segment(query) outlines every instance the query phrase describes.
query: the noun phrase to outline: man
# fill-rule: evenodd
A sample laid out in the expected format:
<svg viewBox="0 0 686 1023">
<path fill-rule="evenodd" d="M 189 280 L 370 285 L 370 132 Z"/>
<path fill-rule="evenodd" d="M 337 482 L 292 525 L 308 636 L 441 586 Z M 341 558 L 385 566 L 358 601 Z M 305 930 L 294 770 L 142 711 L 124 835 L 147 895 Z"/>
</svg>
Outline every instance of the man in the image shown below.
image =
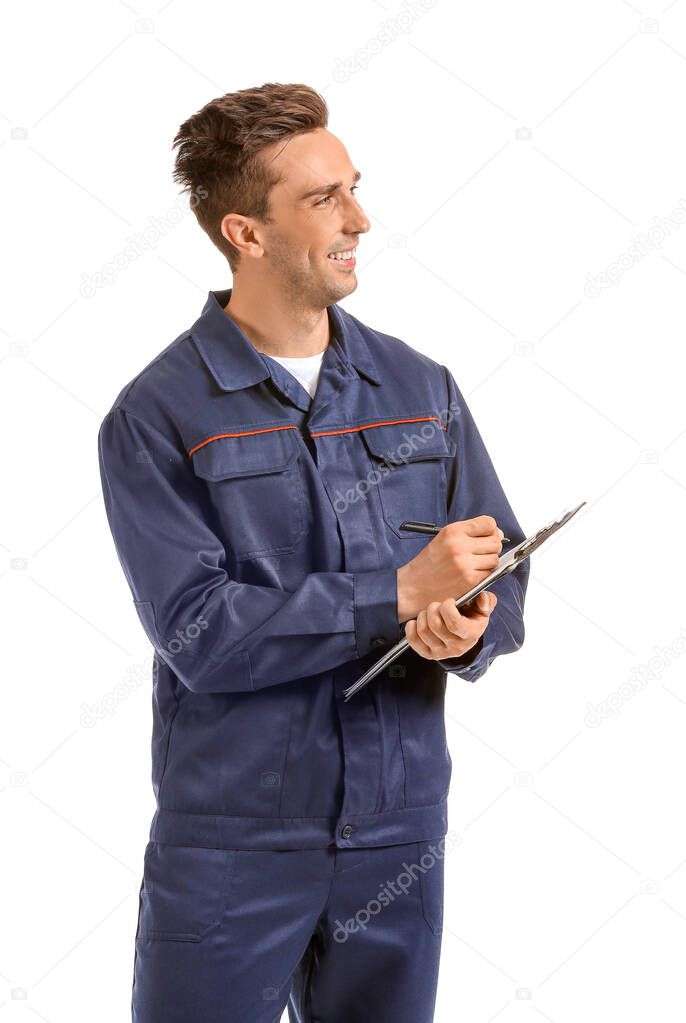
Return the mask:
<svg viewBox="0 0 686 1023">
<path fill-rule="evenodd" d="M 152 778 L 156 801 L 140 891 L 132 1000 L 133 1023 L 276 1023 L 287 1005 L 291 1023 L 428 1023 L 433 1019 L 442 930 L 443 868 L 451 762 L 443 724 L 446 672 L 476 682 L 495 658 L 521 647 L 528 561 L 459 612 L 454 601 L 496 566 L 505 534 L 513 544 L 524 538 L 469 411 L 449 370 L 396 339 L 372 329 L 336 304 L 354 290 L 357 242 L 371 227 L 354 193 L 359 175 L 340 140 L 328 131 L 324 99 L 306 86 L 270 84 L 217 98 L 185 122 L 178 131 L 175 179 L 190 190 L 197 220 L 230 263 L 233 288 L 209 293 L 200 317 L 123 388 L 100 427 L 99 452 L 105 504 L 117 551 L 141 622 L 154 648 Z M 342 692 L 404 634 L 411 648 L 347 702 Z M 401 528 L 410 519 L 443 527 L 434 537 Z"/>
</svg>

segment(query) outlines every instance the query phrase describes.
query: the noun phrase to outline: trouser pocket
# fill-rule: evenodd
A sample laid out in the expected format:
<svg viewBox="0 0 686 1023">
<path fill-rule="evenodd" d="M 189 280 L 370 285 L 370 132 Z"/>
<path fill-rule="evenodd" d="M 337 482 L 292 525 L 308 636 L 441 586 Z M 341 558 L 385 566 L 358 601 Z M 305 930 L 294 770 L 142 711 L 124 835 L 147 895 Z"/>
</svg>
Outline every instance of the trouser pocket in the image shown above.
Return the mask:
<svg viewBox="0 0 686 1023">
<path fill-rule="evenodd" d="M 140 893 L 140 908 L 137 938 L 145 940 L 161 940 L 199 942 L 209 932 L 219 926 L 226 906 L 232 874 L 234 851 L 230 850 L 171 845 L 151 841 L 147 844 L 144 856 L 144 875 Z"/>
<path fill-rule="evenodd" d="M 433 933 L 437 934 L 442 932 L 443 924 L 444 884 L 444 858 L 437 842 L 422 841 L 417 844 L 418 862 L 423 916 Z"/>
</svg>

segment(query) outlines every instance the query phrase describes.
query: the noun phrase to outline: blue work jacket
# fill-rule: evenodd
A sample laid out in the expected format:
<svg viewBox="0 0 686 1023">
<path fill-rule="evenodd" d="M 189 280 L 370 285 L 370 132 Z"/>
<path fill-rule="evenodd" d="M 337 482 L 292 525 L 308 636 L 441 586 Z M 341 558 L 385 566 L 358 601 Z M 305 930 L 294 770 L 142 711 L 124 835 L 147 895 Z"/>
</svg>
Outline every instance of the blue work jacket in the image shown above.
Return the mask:
<svg viewBox="0 0 686 1023">
<path fill-rule="evenodd" d="M 441 838 L 447 831 L 447 798 L 452 766 L 445 733 L 444 704 L 447 671 L 473 683 L 499 655 L 518 650 L 524 639 L 523 611 L 529 561 L 492 586 L 499 599 L 482 639 L 465 655 L 440 662 L 423 658 L 411 648 L 345 703 L 341 692 L 405 634 L 397 613 L 397 568 L 414 557 L 432 537 L 399 529 L 407 518 L 441 525 L 488 513 L 514 544 L 524 538 L 470 412 L 449 370 L 396 338 L 372 329 L 334 303 L 328 307 L 331 332 L 314 398 L 275 360 L 257 350 L 225 312 L 232 290 L 210 291 L 200 317 L 124 386 L 100 425 L 98 446 L 104 501 L 118 556 L 143 628 L 154 649 L 153 684 L 152 784 L 157 803 L 149 838 L 170 844 L 224 848 L 265 849 L 378 846 Z"/>
</svg>

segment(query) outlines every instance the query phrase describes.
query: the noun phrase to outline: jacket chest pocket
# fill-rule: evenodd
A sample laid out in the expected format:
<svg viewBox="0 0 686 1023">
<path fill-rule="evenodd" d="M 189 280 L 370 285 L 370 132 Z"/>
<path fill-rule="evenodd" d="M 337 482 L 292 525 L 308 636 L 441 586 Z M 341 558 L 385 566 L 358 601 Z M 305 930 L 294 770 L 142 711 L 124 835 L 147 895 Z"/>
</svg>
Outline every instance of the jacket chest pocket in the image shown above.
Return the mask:
<svg viewBox="0 0 686 1023">
<path fill-rule="evenodd" d="M 195 451 L 191 457 L 195 474 L 205 480 L 212 501 L 223 529 L 223 538 L 236 560 L 292 553 L 306 530 L 305 499 L 299 447 L 295 428 L 262 429 L 261 430 L 218 437 Z"/>
<path fill-rule="evenodd" d="M 361 432 L 375 472 L 372 478 L 378 487 L 384 519 L 389 528 L 400 538 L 416 540 L 418 534 L 399 529 L 399 524 L 406 520 L 417 520 L 443 526 L 447 519 L 447 498 L 448 474 L 457 446 L 437 421 L 430 420 L 423 422 L 403 422 L 367 428 Z"/>
</svg>

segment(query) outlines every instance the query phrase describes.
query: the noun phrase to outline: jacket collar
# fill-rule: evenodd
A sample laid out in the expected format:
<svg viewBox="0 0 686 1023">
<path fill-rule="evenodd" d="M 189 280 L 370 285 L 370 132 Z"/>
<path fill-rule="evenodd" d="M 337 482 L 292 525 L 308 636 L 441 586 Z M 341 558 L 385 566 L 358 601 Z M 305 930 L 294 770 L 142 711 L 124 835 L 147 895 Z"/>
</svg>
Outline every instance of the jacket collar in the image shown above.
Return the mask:
<svg viewBox="0 0 686 1023">
<path fill-rule="evenodd" d="M 253 385 L 271 376 L 268 361 L 254 347 L 237 325 L 224 311 L 233 289 L 215 291 L 210 291 L 200 316 L 189 330 L 207 367 L 222 390 L 233 391 Z M 365 326 L 335 304 L 327 307 L 341 357 L 348 371 L 354 376 L 361 374 L 380 385 L 381 379 L 367 342 L 360 328 Z"/>
</svg>

